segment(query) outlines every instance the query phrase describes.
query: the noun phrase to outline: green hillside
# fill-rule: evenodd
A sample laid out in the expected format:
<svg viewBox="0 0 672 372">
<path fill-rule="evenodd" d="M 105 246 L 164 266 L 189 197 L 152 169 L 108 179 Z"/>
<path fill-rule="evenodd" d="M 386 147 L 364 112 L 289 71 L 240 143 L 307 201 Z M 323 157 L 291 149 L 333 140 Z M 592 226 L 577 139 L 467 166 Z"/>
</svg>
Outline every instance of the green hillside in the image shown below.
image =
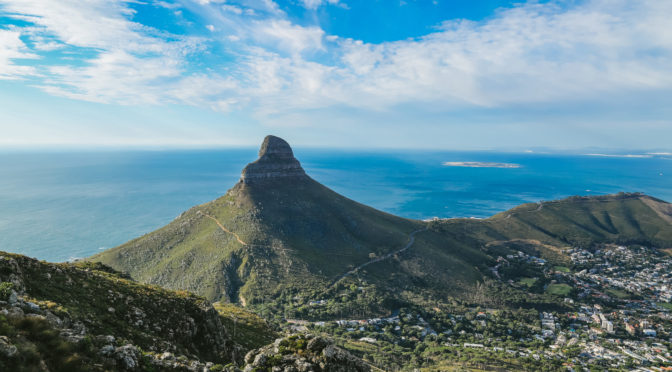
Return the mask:
<svg viewBox="0 0 672 372">
<path fill-rule="evenodd" d="M 297 307 L 333 294 L 339 287 L 333 284 L 345 274 L 366 262 L 387 257 L 352 274 L 366 274 L 371 288 L 363 302 L 375 297 L 391 297 L 401 283 L 420 283 L 424 287 L 435 286 L 439 292 L 461 290 L 481 277 L 473 264 L 486 258 L 469 243 L 443 237 L 426 229 L 426 223 L 397 217 L 360 204 L 336 193 L 305 175 L 286 142 L 269 136 L 262 146 L 259 160 L 246 167 L 240 182 L 219 199 L 190 209 L 165 227 L 113 249 L 101 253 L 91 258 L 127 273 L 137 280 L 169 288 L 190 290 L 214 301 L 231 302 L 251 306 L 276 302 Z M 404 251 L 405 258 L 385 256 L 406 247 L 413 231 L 417 234 L 411 248 Z M 372 307 L 385 312 L 391 304 L 381 304 Z M 349 275 L 346 281 L 357 275 Z"/>
<path fill-rule="evenodd" d="M 186 370 L 186 365 L 204 366 L 206 362 L 225 364 L 240 362 L 248 350 L 260 347 L 272 341 L 274 333 L 263 321 L 243 310 L 229 307 L 216 309 L 203 298 L 184 291 L 176 292 L 135 282 L 99 263 L 54 264 L 0 251 L 0 370 L 26 371 L 39 370 L 72 371 L 134 370 Z M 231 317 L 244 320 L 241 325 L 247 336 L 243 343 L 228 324 Z"/>
<path fill-rule="evenodd" d="M 164 228 L 92 258 L 129 273 L 138 280 L 171 288 L 192 290 L 210 299 L 231 302 L 254 300 L 260 292 L 284 285 L 289 282 L 306 286 L 327 284 L 331 279 L 347 271 L 348 267 L 368 260 L 370 254 L 381 255 L 404 245 L 410 232 L 420 227 L 420 223 L 399 218 L 348 200 L 310 179 L 290 184 L 281 182 L 261 187 L 239 183 L 224 196 L 214 201 L 191 209 Z"/>
<path fill-rule="evenodd" d="M 258 159 L 243 170 L 241 180 L 221 198 L 190 209 L 165 227 L 90 258 L 128 274 L 136 280 L 169 288 L 193 291 L 211 300 L 250 306 L 265 316 L 314 318 L 352 314 L 383 314 L 405 303 L 423 303 L 429 299 L 456 296 L 472 296 L 478 283 L 491 276 L 489 268 L 500 255 L 521 250 L 562 263 L 561 249 L 570 246 L 589 246 L 596 243 L 639 243 L 662 247 L 672 247 L 672 219 L 669 204 L 641 194 L 623 194 L 599 197 L 575 197 L 559 201 L 523 205 L 485 220 L 456 219 L 427 222 L 404 219 L 373 209 L 341 196 L 307 176 L 285 141 L 269 135 L 264 141 Z"/>
<path fill-rule="evenodd" d="M 462 219 L 446 220 L 434 223 L 433 228 L 443 234 L 450 236 L 459 235 L 461 230 L 464 237 L 480 241 L 490 250 L 495 248 L 508 246 L 513 251 L 521 250 L 552 260 L 561 260 L 559 253 L 564 247 L 588 247 L 597 243 L 638 244 L 663 248 L 672 246 L 672 227 L 669 203 L 638 193 L 619 193 L 621 194 L 587 197 L 572 197 L 561 200 L 522 205 L 484 220 L 468 220 Z"/>
</svg>

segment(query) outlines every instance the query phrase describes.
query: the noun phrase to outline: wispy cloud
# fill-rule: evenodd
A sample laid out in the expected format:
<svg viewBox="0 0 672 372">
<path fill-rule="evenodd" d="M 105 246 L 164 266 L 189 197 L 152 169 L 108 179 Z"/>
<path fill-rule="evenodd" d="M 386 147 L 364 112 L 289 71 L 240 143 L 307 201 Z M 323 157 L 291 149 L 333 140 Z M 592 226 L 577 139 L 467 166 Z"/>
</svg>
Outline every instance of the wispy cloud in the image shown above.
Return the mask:
<svg viewBox="0 0 672 372">
<path fill-rule="evenodd" d="M 17 63 L 16 59 L 33 59 L 38 58 L 36 54 L 30 53 L 29 49 L 21 39 L 21 32 L 16 30 L 4 30 L 0 29 L 0 79 L 10 79 L 12 80 L 36 74 L 34 68 Z"/>
<path fill-rule="evenodd" d="M 304 7 L 308 9 L 316 9 L 321 6 L 326 4 L 330 4 L 334 5 L 339 4 L 339 0 L 300 0 Z"/>
<path fill-rule="evenodd" d="M 328 34 L 318 25 L 296 25 L 273 0 L 220 1 L 216 0 L 184 0 L 178 3 L 163 1 L 154 3 L 159 7 L 184 9 L 202 21 L 203 34 L 187 36 L 153 28 L 135 21 L 136 12 L 130 3 L 107 0 L 76 1 L 72 0 L 0 0 L 1 11 L 30 24 L 30 34 L 18 26 L 0 30 L 0 76 L 6 78 L 34 74 L 37 68 L 44 76 L 36 84 L 52 94 L 99 102 L 138 103 L 182 103 L 222 110 L 250 109 L 260 117 L 280 114 L 294 115 L 301 110 L 317 110 L 333 107 L 349 107 L 376 111 L 389 110 L 400 105 L 427 105 L 444 112 L 466 107 L 503 107 L 550 102 L 607 101 L 614 95 L 661 92 L 672 96 L 672 31 L 666 17 L 672 13 L 671 1 L 588 0 L 576 3 L 530 3 L 503 10 L 481 22 L 454 20 L 438 25 L 435 31 L 420 38 L 374 44 Z M 37 58 L 43 51 L 64 46 L 89 49 L 93 55 L 77 61 L 37 64 L 20 63 L 22 58 Z M 311 10 L 335 0 L 302 0 L 302 4 Z M 217 55 L 223 62 L 203 66 L 198 64 L 202 57 L 213 61 Z M 20 35 L 26 35 L 32 42 L 25 44 Z"/>
<path fill-rule="evenodd" d="M 309 50 L 323 49 L 322 39 L 325 33 L 320 27 L 305 27 L 293 24 L 287 20 L 274 20 L 263 20 L 255 22 L 253 28 L 253 37 L 268 48 L 279 48 L 292 54 L 298 53 Z"/>
<path fill-rule="evenodd" d="M 368 44 L 350 40 L 341 41 L 343 83 L 354 101 L 364 105 L 385 106 L 415 101 L 438 102 L 451 106 L 464 104 L 490 107 L 512 104 L 584 99 L 606 96 L 615 91 L 672 89 L 672 66 L 668 62 L 672 56 L 672 32 L 665 24 L 664 15 L 672 11 L 672 3 L 653 1 L 630 2 L 620 1 L 592 1 L 578 7 L 563 9 L 552 4 L 531 4 L 503 11 L 496 17 L 480 23 L 462 21 L 445 23 L 441 30 L 416 40 L 377 44 Z"/>
<path fill-rule="evenodd" d="M 171 35 L 132 21 L 135 12 L 127 3 L 105 0 L 96 0 L 85 2 L 66 0 L 56 2 L 33 0 L 1 0 L 2 10 L 12 17 L 28 22 L 32 25 L 24 28 L 33 44 L 34 54 L 67 46 L 87 51 L 93 56 L 75 60 L 70 65 L 63 61 L 41 65 L 39 69 L 44 77 L 36 84 L 49 93 L 76 99 L 99 102 L 115 102 L 124 104 L 153 103 L 157 104 L 183 96 L 175 90 L 182 85 L 181 80 L 190 78 L 186 68 L 185 59 L 194 52 L 202 50 L 201 46 L 202 40 L 196 37 L 187 37 Z M 160 2 L 164 8 L 168 5 Z"/>
</svg>

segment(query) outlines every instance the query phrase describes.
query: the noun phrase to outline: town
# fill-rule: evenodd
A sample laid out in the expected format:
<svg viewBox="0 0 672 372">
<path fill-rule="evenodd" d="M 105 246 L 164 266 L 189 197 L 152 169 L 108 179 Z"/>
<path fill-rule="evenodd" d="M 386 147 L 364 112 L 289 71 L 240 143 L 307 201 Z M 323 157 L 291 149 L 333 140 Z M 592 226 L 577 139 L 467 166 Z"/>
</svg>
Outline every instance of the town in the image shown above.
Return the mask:
<svg viewBox="0 0 672 372">
<path fill-rule="evenodd" d="M 327 333 L 340 340 L 347 349 L 363 351 L 363 358 L 394 370 L 394 358 L 408 357 L 419 365 L 435 366 L 446 360 L 456 363 L 467 359 L 471 365 L 481 357 L 485 365 L 494 358 L 500 364 L 506 361 L 537 370 L 629 370 L 656 371 L 672 370 L 671 342 L 672 318 L 672 258 L 665 252 L 641 246 L 604 245 L 594 249 L 570 248 L 563 250 L 565 266 L 551 264 L 545 260 L 521 251 L 499 257 L 495 266 L 490 268 L 493 278 L 510 286 L 557 297 L 563 308 L 540 311 L 525 308 L 514 311 L 465 306 L 449 309 L 437 307 L 432 310 L 402 309 L 389 316 L 366 319 L 344 319 L 329 321 L 302 321 L 291 324 L 295 330 Z M 512 277 L 506 267 L 529 267 L 515 272 L 538 273 L 539 277 Z M 317 307 L 326 305 L 325 300 L 314 300 L 309 305 Z"/>
</svg>

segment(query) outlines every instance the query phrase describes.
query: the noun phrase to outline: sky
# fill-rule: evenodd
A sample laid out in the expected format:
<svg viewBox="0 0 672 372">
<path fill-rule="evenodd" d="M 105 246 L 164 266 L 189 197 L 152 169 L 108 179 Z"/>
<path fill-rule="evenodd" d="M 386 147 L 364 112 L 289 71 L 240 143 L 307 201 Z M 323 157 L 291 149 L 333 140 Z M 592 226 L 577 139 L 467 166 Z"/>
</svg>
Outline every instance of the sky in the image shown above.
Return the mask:
<svg viewBox="0 0 672 372">
<path fill-rule="evenodd" d="M 0 148 L 43 147 L 209 147 L 258 145 L 265 134 L 278 134 L 298 146 L 364 148 L 425 148 L 451 150 L 518 149 L 634 149 L 666 151 L 672 149 L 672 0 L 585 0 L 517 2 L 500 0 L 49 0 L 0 0 Z"/>
</svg>

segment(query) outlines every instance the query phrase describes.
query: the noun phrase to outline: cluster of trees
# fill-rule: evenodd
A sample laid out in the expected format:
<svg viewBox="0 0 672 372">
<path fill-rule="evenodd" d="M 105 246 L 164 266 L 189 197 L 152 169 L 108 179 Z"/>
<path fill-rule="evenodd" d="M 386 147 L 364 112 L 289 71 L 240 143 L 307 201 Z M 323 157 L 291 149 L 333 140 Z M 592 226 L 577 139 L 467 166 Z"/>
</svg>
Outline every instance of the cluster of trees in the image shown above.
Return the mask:
<svg viewBox="0 0 672 372">
<path fill-rule="evenodd" d="M 322 327 L 314 327 L 313 331 L 327 333 L 341 340 L 343 346 L 352 352 L 381 368 L 392 371 L 399 370 L 400 366 L 426 367 L 439 368 L 443 366 L 498 366 L 509 365 L 512 369 L 545 370 L 555 370 L 559 365 L 557 361 L 531 358 L 515 358 L 503 352 L 493 353 L 491 347 L 496 346 L 516 350 L 522 347 L 541 350 L 548 345 L 531 337 L 540 328 L 539 313 L 533 309 L 524 309 L 489 311 L 479 308 L 469 308 L 457 303 L 457 305 L 429 311 L 416 307 L 399 309 L 399 323 L 369 324 L 348 329 L 331 322 Z M 474 348 L 464 347 L 464 343 L 475 343 L 487 345 L 490 351 Z M 374 344 L 358 341 L 364 337 L 377 340 Z M 435 335 L 429 331 L 437 331 Z"/>
<path fill-rule="evenodd" d="M 314 321 L 342 319 L 363 319 L 376 316 L 387 316 L 395 309 L 405 306 L 404 302 L 395 299 L 392 295 L 369 283 L 354 278 L 337 283 L 326 291 L 319 288 L 302 288 L 292 287 L 281 290 L 275 296 L 265 298 L 256 304 L 252 304 L 252 308 L 263 317 L 267 315 L 275 317 L 280 321 L 284 319 L 296 319 Z"/>
</svg>

